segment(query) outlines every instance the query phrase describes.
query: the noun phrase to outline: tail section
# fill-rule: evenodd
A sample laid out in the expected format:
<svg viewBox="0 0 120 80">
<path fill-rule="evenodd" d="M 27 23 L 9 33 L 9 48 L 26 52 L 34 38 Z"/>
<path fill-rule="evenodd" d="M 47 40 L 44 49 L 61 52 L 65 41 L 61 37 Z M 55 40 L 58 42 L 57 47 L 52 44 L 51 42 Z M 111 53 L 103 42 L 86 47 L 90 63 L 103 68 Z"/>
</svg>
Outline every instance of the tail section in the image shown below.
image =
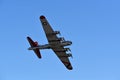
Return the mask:
<svg viewBox="0 0 120 80">
<path fill-rule="evenodd" d="M 38 43 L 33 41 L 30 37 L 27 37 L 27 39 L 29 43 L 31 46 L 31 48 L 37 47 L 38 45 Z M 33 49 L 33 50 L 39 59 L 40 57 L 41 59 L 41 55 L 39 49 L 35 48 L 37 49 Z"/>
</svg>

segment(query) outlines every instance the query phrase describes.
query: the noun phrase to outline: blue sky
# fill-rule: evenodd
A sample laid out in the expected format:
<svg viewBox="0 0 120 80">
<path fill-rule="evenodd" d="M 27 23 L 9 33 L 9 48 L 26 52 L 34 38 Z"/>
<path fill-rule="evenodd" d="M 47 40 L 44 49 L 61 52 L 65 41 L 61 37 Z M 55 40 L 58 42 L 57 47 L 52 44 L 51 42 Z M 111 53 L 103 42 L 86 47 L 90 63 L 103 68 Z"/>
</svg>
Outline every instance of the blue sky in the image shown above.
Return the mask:
<svg viewBox="0 0 120 80">
<path fill-rule="evenodd" d="M 120 4 L 120 0 L 17 0 L 0 0 L 0 42 L 1 45 L 0 50 L 0 80 L 79 80 L 120 80 Z M 54 30 L 60 30 L 62 35 L 67 40 L 71 40 L 74 45 L 70 46 L 74 58 L 70 60 L 72 64 L 74 69 L 71 71 L 67 70 L 64 66 L 55 55 L 52 50 L 47 50 L 41 51 L 42 55 L 42 59 L 38 59 L 32 51 L 28 51 L 27 49 L 29 45 L 26 39 L 26 36 L 30 36 L 35 40 L 39 42 L 39 44 L 46 44 L 47 40 L 39 20 L 39 15 L 45 15 L 52 26 Z"/>
</svg>

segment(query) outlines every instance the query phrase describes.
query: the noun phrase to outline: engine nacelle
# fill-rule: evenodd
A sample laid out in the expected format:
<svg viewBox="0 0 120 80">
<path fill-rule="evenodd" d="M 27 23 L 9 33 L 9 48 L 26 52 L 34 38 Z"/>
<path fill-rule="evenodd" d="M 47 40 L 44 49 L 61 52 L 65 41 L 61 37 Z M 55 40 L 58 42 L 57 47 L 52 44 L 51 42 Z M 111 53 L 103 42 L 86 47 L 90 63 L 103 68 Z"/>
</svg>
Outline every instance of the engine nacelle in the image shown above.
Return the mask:
<svg viewBox="0 0 120 80">
<path fill-rule="evenodd" d="M 64 51 L 71 51 L 70 48 L 64 48 Z"/>
<path fill-rule="evenodd" d="M 51 34 L 56 34 L 54 35 L 58 34 L 61 34 L 60 31 L 55 31 Z"/>
<path fill-rule="evenodd" d="M 62 37 L 55 39 L 51 40 L 53 39 L 50 40 L 48 40 L 52 42 L 59 41 L 63 42 L 64 40 L 64 38 Z"/>
<path fill-rule="evenodd" d="M 73 58 L 72 54 L 71 53 L 67 53 L 67 57 L 72 57 Z"/>
<path fill-rule="evenodd" d="M 61 41 L 65 41 L 64 37 L 60 37 L 59 40 Z"/>
</svg>

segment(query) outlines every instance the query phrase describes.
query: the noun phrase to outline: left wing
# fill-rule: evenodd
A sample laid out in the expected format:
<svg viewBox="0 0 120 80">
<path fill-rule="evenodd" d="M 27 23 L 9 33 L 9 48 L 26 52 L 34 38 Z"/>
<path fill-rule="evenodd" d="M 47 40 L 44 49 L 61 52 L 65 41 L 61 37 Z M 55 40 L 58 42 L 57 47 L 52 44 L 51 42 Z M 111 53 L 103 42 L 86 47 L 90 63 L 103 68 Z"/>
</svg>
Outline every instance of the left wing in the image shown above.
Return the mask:
<svg viewBox="0 0 120 80">
<path fill-rule="evenodd" d="M 45 33 L 48 41 L 51 46 L 52 49 L 61 61 L 66 67 L 67 69 L 72 70 L 73 69 L 71 64 L 68 58 L 68 54 L 67 56 L 65 49 L 64 51 L 64 47 L 59 46 L 61 43 L 60 38 L 57 37 L 55 32 L 50 25 L 47 20 L 44 16 L 40 16 L 40 20 L 41 22 Z M 55 46 L 57 47 L 54 47 Z"/>
<path fill-rule="evenodd" d="M 53 48 L 53 50 L 61 61 L 65 66 L 67 69 L 72 70 L 73 69 L 71 64 L 68 58 L 68 56 L 64 50 L 63 52 L 64 47 L 56 47 L 58 48 Z"/>
<path fill-rule="evenodd" d="M 58 44 L 61 43 L 57 40 L 60 39 L 53 33 L 55 32 L 50 25 L 47 20 L 44 16 L 40 16 L 40 20 L 41 22 L 45 33 L 48 41 L 50 44 Z"/>
</svg>

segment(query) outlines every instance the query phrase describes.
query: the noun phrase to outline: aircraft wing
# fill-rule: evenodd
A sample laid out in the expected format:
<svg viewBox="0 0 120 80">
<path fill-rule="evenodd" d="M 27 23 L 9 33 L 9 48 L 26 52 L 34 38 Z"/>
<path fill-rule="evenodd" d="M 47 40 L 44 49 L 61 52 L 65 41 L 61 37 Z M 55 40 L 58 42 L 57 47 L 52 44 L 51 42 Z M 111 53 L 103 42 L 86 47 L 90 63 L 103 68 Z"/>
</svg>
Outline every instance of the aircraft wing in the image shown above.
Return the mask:
<svg viewBox="0 0 120 80">
<path fill-rule="evenodd" d="M 53 48 L 53 50 L 61 61 L 65 66 L 67 69 L 72 70 L 73 69 L 71 64 L 68 58 L 68 56 L 65 51 L 61 51 L 65 48 L 61 47 L 56 47 L 58 48 Z"/>
<path fill-rule="evenodd" d="M 58 39 L 58 38 L 55 34 L 54 36 L 54 31 L 50 25 L 47 20 L 44 16 L 40 16 L 40 20 L 41 22 L 45 33 L 48 41 L 50 44 L 53 44 L 57 43 L 55 44 L 59 43 L 61 43 L 57 41 Z"/>
<path fill-rule="evenodd" d="M 41 22 L 45 33 L 48 41 L 50 45 L 51 43 L 52 46 L 57 45 L 59 45 L 61 43 L 59 39 L 56 34 L 52 34 L 54 33 L 54 31 L 50 25 L 47 20 L 44 16 L 40 16 L 40 20 Z M 59 46 L 55 48 L 54 46 L 52 49 L 61 61 L 66 67 L 67 69 L 72 70 L 72 66 L 65 51 L 63 51 L 64 47 L 62 47 Z"/>
</svg>

